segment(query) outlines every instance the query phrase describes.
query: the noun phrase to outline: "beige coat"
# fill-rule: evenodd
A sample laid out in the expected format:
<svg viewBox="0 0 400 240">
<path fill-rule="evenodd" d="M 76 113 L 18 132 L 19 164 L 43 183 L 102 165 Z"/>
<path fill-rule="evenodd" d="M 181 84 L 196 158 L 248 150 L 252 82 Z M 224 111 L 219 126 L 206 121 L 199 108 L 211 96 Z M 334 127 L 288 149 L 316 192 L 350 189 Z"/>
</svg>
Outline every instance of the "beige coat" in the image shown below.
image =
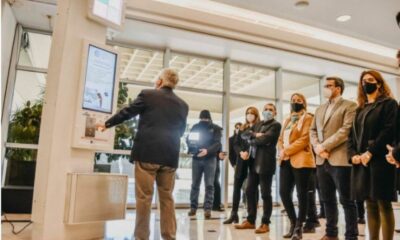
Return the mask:
<svg viewBox="0 0 400 240">
<path fill-rule="evenodd" d="M 357 104 L 351 101 L 340 98 L 332 110 L 330 115 L 324 122 L 325 113 L 328 107 L 328 102 L 317 108 L 310 131 L 310 141 L 314 148 L 319 144 L 322 144 L 323 148 L 329 152 L 330 156 L 328 160 L 332 166 L 351 166 L 349 163 L 349 158 L 347 152 L 347 142 L 350 130 L 355 117 Z M 326 160 L 318 156 L 316 158 L 316 164 L 321 166 L 324 162 Z"/>
</svg>

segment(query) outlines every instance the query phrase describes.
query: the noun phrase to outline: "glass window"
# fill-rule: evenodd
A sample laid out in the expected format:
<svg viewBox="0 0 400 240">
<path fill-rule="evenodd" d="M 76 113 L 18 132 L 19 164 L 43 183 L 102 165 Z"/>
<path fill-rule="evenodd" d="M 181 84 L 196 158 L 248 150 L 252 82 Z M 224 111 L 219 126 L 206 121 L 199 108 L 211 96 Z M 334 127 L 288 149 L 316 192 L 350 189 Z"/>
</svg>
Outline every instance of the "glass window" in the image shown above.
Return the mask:
<svg viewBox="0 0 400 240">
<path fill-rule="evenodd" d="M 120 79 L 128 79 L 133 81 L 137 81 L 151 83 L 155 82 L 161 71 L 163 67 L 163 60 L 164 54 L 163 52 L 145 49 L 129 48 L 114 46 L 120 53 Z"/>
<path fill-rule="evenodd" d="M 23 71 L 17 71 L 11 109 L 7 142 L 16 143 L 38 144 L 40 125 L 43 103 L 44 92 L 46 81 L 46 74 Z"/>
<path fill-rule="evenodd" d="M 275 98 L 275 71 L 265 68 L 257 67 L 253 66 L 234 63 L 231 63 L 230 68 L 230 88 L 231 92 L 244 95 L 255 96 L 266 98 Z"/>
<path fill-rule="evenodd" d="M 51 35 L 47 35 L 43 34 L 28 32 L 23 32 L 21 40 L 20 53 L 18 61 L 18 65 L 38 68 L 42 68 L 46 69 L 48 66 L 50 51 L 52 38 Z"/>
<path fill-rule="evenodd" d="M 304 75 L 295 73 L 283 72 L 282 77 L 283 83 L 282 81 L 283 94 L 282 96 L 283 100 L 290 101 L 291 95 L 296 92 L 303 94 L 306 98 L 309 105 L 313 104 L 318 105 L 320 104 L 320 89 L 319 84 L 320 78 L 307 75 Z"/>
<path fill-rule="evenodd" d="M 172 54 L 171 59 L 169 63 L 171 68 L 175 69 L 179 74 L 180 79 L 179 86 L 182 87 L 211 90 L 218 91 L 222 91 L 223 75 L 223 62 L 216 60 L 178 54 Z"/>
<path fill-rule="evenodd" d="M 343 93 L 343 98 L 356 102 L 357 102 L 357 99 L 358 87 L 357 83 L 347 82 L 345 82 L 345 89 Z"/>
</svg>

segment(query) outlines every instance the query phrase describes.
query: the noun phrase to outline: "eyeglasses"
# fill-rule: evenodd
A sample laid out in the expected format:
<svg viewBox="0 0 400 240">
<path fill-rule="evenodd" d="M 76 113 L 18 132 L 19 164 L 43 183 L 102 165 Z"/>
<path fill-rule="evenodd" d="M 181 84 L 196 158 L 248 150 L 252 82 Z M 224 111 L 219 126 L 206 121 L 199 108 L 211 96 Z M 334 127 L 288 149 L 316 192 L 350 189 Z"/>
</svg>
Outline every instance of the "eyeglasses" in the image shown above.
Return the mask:
<svg viewBox="0 0 400 240">
<path fill-rule="evenodd" d="M 327 88 L 336 87 L 336 86 L 331 84 L 327 84 L 323 86 L 325 87 L 323 88 Z"/>
</svg>

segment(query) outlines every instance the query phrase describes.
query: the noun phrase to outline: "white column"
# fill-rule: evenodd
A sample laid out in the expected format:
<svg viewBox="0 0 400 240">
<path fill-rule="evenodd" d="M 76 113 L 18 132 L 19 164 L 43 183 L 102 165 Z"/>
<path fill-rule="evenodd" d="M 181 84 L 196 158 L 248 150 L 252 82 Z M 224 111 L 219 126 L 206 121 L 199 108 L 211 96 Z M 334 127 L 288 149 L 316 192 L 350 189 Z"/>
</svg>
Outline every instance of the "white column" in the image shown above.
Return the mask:
<svg viewBox="0 0 400 240">
<path fill-rule="evenodd" d="M 104 238 L 104 223 L 81 224 L 72 226 L 64 224 L 64 212 L 66 189 L 66 178 L 68 172 L 93 172 L 94 151 L 90 150 L 76 149 L 71 148 L 73 129 L 73 122 L 77 106 L 78 86 L 80 80 L 83 39 L 104 43 L 106 38 L 106 27 L 87 19 L 88 0 L 59 0 L 57 4 L 57 17 L 56 17 L 49 63 L 44 105 L 43 110 L 37 161 L 32 215 L 33 225 L 32 239 L 36 240 L 69 239 L 87 239 Z"/>
<path fill-rule="evenodd" d="M 222 140 L 223 150 L 227 152 L 229 151 L 229 134 L 230 128 L 229 130 L 230 123 L 229 125 L 230 117 L 230 101 L 231 97 L 230 92 L 230 60 L 229 58 L 224 61 L 223 70 L 223 91 L 224 93 L 223 97 L 223 101 L 222 128 L 223 126 Z M 223 191 L 221 194 L 221 199 L 223 199 L 224 207 L 227 208 L 228 206 L 228 198 L 229 174 L 234 174 L 228 172 L 229 166 L 229 160 L 225 160 L 221 169 L 221 175 L 223 176 L 221 184 Z"/>
</svg>

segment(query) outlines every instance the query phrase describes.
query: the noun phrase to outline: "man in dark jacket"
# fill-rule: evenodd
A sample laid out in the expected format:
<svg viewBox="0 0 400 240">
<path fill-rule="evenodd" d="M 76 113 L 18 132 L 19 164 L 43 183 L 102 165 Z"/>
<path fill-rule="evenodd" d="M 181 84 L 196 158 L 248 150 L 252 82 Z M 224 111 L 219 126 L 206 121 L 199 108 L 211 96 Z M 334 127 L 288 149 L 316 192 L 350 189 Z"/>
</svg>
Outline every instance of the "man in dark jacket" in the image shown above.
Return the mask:
<svg viewBox="0 0 400 240">
<path fill-rule="evenodd" d="M 207 219 L 211 218 L 211 211 L 213 203 L 214 193 L 214 181 L 216 168 L 217 154 L 221 147 L 222 128 L 212 123 L 211 115 L 208 110 L 202 110 L 200 113 L 200 122 L 194 125 L 190 132 L 187 140 L 189 148 L 189 153 L 193 154 L 192 165 L 192 183 L 190 196 L 191 208 L 188 214 L 190 216 L 195 216 L 198 206 L 198 200 L 200 189 L 201 180 L 204 173 L 205 189 L 204 216 Z"/>
<path fill-rule="evenodd" d="M 263 215 L 260 227 L 254 232 L 259 233 L 264 233 L 269 232 L 269 227 L 272 210 L 272 200 L 271 189 L 273 177 L 276 169 L 276 146 L 281 130 L 281 124 L 274 119 L 276 115 L 276 106 L 270 103 L 265 105 L 263 113 L 264 120 L 259 122 L 247 131 L 242 134 L 242 137 L 246 139 L 250 145 L 249 155 L 249 173 L 246 194 L 248 205 L 248 214 L 247 219 L 242 224 L 234 226 L 238 229 L 254 229 L 257 215 L 257 199 L 258 185 L 260 185 L 261 191 L 261 196 L 263 200 Z M 245 160 L 247 156 L 243 156 Z"/>
<path fill-rule="evenodd" d="M 149 223 L 150 223 L 151 204 L 154 187 L 154 181 L 156 181 L 161 205 L 160 214 L 161 234 L 164 239 L 176 239 L 176 223 L 173 194 L 175 173 L 178 166 L 180 145 L 180 139 L 184 132 L 186 127 L 186 121 L 188 113 L 188 106 L 184 101 L 174 94 L 173 90 L 179 81 L 177 73 L 171 69 L 164 69 L 156 83 L 156 90 L 143 90 L 129 106 L 123 109 L 106 121 L 105 125 L 96 126 L 101 129 L 110 128 L 134 117 L 139 115 L 140 117 L 138 130 L 134 140 L 134 145 L 131 156 L 131 161 L 135 161 L 135 182 L 136 212 L 135 239 L 149 239 L 150 233 Z"/>
</svg>

